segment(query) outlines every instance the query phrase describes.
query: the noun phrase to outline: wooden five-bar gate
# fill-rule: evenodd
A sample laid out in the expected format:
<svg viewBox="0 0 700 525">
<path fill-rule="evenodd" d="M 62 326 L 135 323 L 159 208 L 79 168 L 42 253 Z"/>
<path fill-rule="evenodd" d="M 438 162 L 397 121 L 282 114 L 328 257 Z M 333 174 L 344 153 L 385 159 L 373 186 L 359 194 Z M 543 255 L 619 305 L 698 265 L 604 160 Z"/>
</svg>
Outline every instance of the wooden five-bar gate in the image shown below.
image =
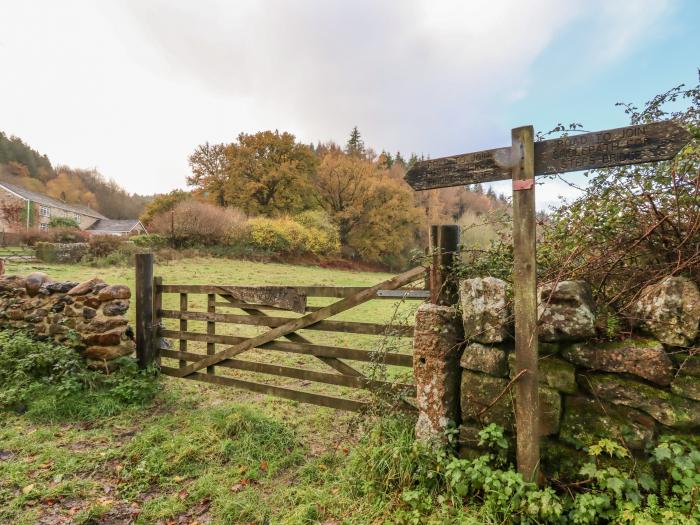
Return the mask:
<svg viewBox="0 0 700 525">
<path fill-rule="evenodd" d="M 415 387 L 408 383 L 394 383 L 366 374 L 367 363 L 412 368 L 412 356 L 407 352 L 378 350 L 382 337 L 413 338 L 413 325 L 385 324 L 329 319 L 370 301 L 379 300 L 424 301 L 430 298 L 430 290 L 414 286 L 426 281 L 426 267 L 417 267 L 370 287 L 302 286 L 242 286 L 168 283 L 153 275 L 153 254 L 138 254 L 136 268 L 136 315 L 137 355 L 142 366 L 156 361 L 165 375 L 233 387 L 323 406 L 353 411 L 363 411 L 368 401 L 355 395 L 334 395 L 270 383 L 241 376 L 260 374 L 298 380 L 305 386 L 316 383 L 359 389 L 398 389 L 409 398 L 415 396 Z M 376 339 L 370 349 L 339 346 L 328 333 L 350 334 L 355 338 Z M 289 366 L 289 358 L 281 365 L 275 357 L 280 353 L 310 357 L 317 365 L 313 369 Z M 324 332 L 325 341 L 317 342 L 315 337 L 298 333 L 301 329 Z M 307 298 L 337 298 L 326 305 L 307 305 Z M 242 353 L 253 359 L 240 359 Z"/>
</svg>

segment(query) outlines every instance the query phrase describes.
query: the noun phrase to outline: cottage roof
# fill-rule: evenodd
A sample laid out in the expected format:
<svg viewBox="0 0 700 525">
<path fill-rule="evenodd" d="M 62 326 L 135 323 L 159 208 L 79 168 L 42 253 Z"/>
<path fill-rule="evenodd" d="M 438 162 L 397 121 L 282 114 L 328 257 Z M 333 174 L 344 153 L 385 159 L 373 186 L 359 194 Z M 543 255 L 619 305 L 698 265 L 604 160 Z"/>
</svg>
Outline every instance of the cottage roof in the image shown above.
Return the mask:
<svg viewBox="0 0 700 525">
<path fill-rule="evenodd" d="M 84 206 L 79 204 L 70 204 L 48 196 L 44 194 L 28 190 L 20 186 L 0 181 L 0 187 L 24 199 L 46 206 L 50 206 L 74 213 L 87 216 L 98 219 L 106 219 L 106 217 L 88 206 Z"/>
<path fill-rule="evenodd" d="M 135 219 L 120 220 L 104 219 L 100 219 L 90 226 L 87 231 L 94 232 L 117 233 L 127 233 L 131 231 L 139 225 L 143 228 L 139 220 Z"/>
</svg>

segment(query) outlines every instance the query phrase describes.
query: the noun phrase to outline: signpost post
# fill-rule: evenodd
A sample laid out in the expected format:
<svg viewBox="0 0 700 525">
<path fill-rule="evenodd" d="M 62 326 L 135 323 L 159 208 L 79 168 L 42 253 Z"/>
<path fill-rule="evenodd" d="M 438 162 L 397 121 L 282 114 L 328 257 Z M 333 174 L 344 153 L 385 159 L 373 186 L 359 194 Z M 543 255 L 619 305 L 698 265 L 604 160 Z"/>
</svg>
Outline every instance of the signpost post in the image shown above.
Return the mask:
<svg viewBox="0 0 700 525">
<path fill-rule="evenodd" d="M 691 133 L 674 121 L 661 121 L 543 141 L 535 143 L 532 125 L 512 129 L 512 146 L 417 162 L 406 174 L 405 180 L 415 191 L 512 179 L 513 183 L 513 231 L 514 257 L 513 280 L 515 329 L 516 375 L 524 371 L 516 385 L 517 468 L 527 481 L 537 481 L 539 466 L 538 374 L 536 278 L 535 176 L 668 160 L 674 157 L 691 138 Z"/>
</svg>

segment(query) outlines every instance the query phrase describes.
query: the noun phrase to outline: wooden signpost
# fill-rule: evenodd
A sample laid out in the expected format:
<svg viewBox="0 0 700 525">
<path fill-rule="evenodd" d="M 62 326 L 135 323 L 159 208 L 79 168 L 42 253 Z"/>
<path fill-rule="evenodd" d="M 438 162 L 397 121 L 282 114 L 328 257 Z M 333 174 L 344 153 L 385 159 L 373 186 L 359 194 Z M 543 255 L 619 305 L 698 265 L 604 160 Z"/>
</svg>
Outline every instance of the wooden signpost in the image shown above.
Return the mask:
<svg viewBox="0 0 700 525">
<path fill-rule="evenodd" d="M 516 374 L 521 376 L 516 385 L 517 468 L 526 480 L 534 481 L 538 480 L 539 456 L 537 344 L 535 176 L 668 160 L 674 157 L 691 138 L 690 133 L 674 121 L 662 121 L 542 141 L 535 144 L 533 126 L 512 129 L 512 146 L 417 162 L 406 174 L 405 180 L 415 191 L 512 179 L 513 187 L 513 227 L 514 261 L 513 277 L 515 330 Z"/>
</svg>

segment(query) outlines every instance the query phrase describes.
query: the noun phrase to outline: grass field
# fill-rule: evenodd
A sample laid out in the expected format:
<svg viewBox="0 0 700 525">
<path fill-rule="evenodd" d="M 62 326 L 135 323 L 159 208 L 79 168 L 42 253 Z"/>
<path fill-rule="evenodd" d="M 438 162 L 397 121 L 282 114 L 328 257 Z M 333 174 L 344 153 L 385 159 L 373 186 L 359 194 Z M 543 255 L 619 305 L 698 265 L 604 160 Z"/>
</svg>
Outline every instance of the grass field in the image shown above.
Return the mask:
<svg viewBox="0 0 700 525">
<path fill-rule="evenodd" d="M 341 480 L 348 458 L 367 421 L 356 415 L 237 390 L 162 377 L 160 394 L 151 406 L 95 421 L 73 422 L 37 422 L 20 415 L 7 415 L 0 431 L 0 523 L 278 523 L 349 523 L 392 522 L 383 512 L 386 502 L 358 499 L 347 493 Z M 217 259 L 197 258 L 157 265 L 155 273 L 163 277 L 165 283 L 196 284 L 260 284 L 357 286 L 377 284 L 391 275 Z M 92 268 L 79 265 L 56 265 L 10 262 L 5 272 L 23 274 L 42 270 L 55 279 L 84 280 L 96 275 L 110 283 L 123 283 L 133 287 L 133 267 Z M 397 318 L 410 325 L 417 302 L 406 304 L 377 299 L 341 315 L 339 319 L 384 323 Z M 409 339 L 305 331 L 304 335 L 313 341 L 367 349 L 384 345 L 395 351 L 411 352 Z M 245 358 L 324 370 L 325 365 L 311 357 L 267 351 L 246 352 Z M 280 378 L 242 373 L 249 378 L 314 391 L 359 397 L 364 393 Z M 389 376 L 410 382 L 410 368 L 388 370 Z M 192 298 L 189 309 L 204 311 L 206 295 Z M 176 308 L 177 295 L 165 296 L 164 308 Z M 322 304 L 333 299 L 310 299 L 310 304 Z M 257 328 L 233 326 L 225 330 L 244 329 L 249 333 Z M 194 321 L 189 328 L 204 331 Z"/>
</svg>

